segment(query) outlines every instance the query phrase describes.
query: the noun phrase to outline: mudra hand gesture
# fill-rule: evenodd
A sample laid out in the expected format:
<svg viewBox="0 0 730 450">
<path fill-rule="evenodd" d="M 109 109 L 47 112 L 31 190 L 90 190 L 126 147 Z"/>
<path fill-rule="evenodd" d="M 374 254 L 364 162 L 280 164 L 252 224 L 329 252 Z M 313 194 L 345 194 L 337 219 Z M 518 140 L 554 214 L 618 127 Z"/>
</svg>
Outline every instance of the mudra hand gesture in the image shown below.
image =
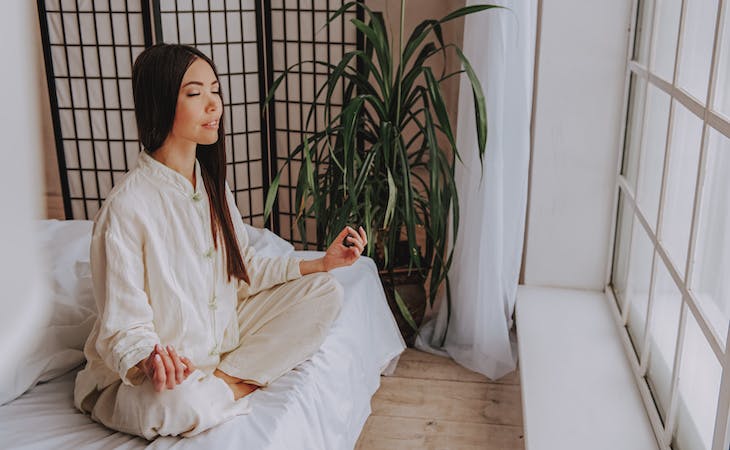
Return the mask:
<svg viewBox="0 0 730 450">
<path fill-rule="evenodd" d="M 148 357 L 137 364 L 137 367 L 143 372 L 146 377 L 152 381 L 155 391 L 160 392 L 164 389 L 173 389 L 182 382 L 196 369 L 188 358 L 178 355 L 174 348 L 170 345 L 163 347 L 157 344 Z"/>
<path fill-rule="evenodd" d="M 328 271 L 339 267 L 348 266 L 352 264 L 359 258 L 368 242 L 366 232 L 361 226 L 357 231 L 347 225 L 338 235 L 326 251 L 323 261 L 326 270 Z"/>
</svg>

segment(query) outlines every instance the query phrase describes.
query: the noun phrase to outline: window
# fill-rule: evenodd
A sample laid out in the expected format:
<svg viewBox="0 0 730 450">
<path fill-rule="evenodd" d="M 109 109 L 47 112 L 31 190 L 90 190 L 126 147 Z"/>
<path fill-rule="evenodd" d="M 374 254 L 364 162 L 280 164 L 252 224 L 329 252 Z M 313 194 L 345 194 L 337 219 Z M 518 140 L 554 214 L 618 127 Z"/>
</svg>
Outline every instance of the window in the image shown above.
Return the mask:
<svg viewBox="0 0 730 450">
<path fill-rule="evenodd" d="M 730 356 L 728 348 L 730 309 L 730 0 L 646 0 L 636 2 L 632 44 L 626 74 L 628 90 L 621 171 L 617 184 L 619 200 L 610 292 L 625 328 L 630 355 L 660 446 L 677 450 L 726 450 L 730 443 L 728 424 L 730 413 Z"/>
</svg>

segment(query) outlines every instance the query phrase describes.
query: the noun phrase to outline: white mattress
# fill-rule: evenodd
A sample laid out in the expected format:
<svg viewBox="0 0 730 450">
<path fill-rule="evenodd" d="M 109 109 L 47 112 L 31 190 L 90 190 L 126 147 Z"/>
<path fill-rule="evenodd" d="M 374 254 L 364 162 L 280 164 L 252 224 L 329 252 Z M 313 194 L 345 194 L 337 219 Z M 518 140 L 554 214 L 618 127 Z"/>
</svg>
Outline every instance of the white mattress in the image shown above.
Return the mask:
<svg viewBox="0 0 730 450">
<path fill-rule="evenodd" d="M 74 409 L 72 399 L 75 371 L 40 385 L 0 408 L 0 448 L 124 448 L 229 449 L 330 449 L 339 450 L 353 448 L 370 411 L 370 399 L 379 386 L 381 373 L 404 350 L 404 344 L 388 306 L 373 261 L 367 258 L 362 258 L 351 267 L 338 269 L 332 272 L 345 288 L 344 307 L 321 348 L 313 357 L 266 388 L 251 394 L 252 413 L 235 418 L 193 438 L 159 438 L 152 442 L 109 430 Z M 316 256 L 315 252 L 295 252 L 304 257 Z"/>
</svg>

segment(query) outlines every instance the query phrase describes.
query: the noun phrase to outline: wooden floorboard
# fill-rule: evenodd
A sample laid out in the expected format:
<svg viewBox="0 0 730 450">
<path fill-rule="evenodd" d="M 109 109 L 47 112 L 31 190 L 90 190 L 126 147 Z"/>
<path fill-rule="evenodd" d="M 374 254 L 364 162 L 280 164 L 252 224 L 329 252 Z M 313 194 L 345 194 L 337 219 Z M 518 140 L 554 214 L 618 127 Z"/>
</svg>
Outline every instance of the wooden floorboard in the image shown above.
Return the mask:
<svg viewBox="0 0 730 450">
<path fill-rule="evenodd" d="M 397 368 L 393 376 L 381 378 L 381 386 L 372 399 L 372 413 L 366 423 L 356 447 L 360 450 L 399 449 L 447 449 L 524 450 L 519 372 L 515 371 L 499 380 L 490 380 L 455 363 L 451 359 L 437 356 L 408 348 L 401 357 Z"/>
<path fill-rule="evenodd" d="M 461 366 L 455 363 L 451 359 L 411 349 L 407 349 L 401 356 L 396 369 L 395 376 L 408 378 L 417 378 L 439 380 L 478 382 L 500 384 L 508 384 L 519 385 L 519 371 L 515 371 L 497 380 L 490 380 L 483 375 L 472 371 Z"/>
<path fill-rule="evenodd" d="M 426 449 L 452 449 L 456 450 L 479 449 L 520 450 L 524 449 L 522 438 L 522 427 L 512 427 L 487 424 L 465 423 L 455 422 L 437 419 L 424 419 L 393 417 L 386 417 L 374 415 L 368 421 L 356 448 L 358 450 Z"/>
</svg>

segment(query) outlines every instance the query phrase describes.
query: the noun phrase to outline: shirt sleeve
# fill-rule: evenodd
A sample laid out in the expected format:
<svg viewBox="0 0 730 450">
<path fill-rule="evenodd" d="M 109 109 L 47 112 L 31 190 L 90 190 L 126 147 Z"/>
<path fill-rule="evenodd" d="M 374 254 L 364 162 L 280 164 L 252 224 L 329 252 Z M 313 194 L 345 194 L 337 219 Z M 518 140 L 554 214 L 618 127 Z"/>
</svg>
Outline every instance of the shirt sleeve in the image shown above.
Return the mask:
<svg viewBox="0 0 730 450">
<path fill-rule="evenodd" d="M 97 223 L 91 243 L 91 263 L 94 292 L 99 314 L 99 332 L 95 345 L 97 351 L 107 366 L 118 373 L 121 380 L 128 385 L 137 384 L 138 378 L 129 370 L 150 354 L 159 340 L 153 325 L 153 312 L 144 288 L 145 273 L 141 232 L 131 223 L 120 224 L 118 219 L 106 213 L 101 223 Z"/>
<path fill-rule="evenodd" d="M 278 257 L 265 257 L 257 254 L 253 246 L 249 245 L 249 238 L 231 192 L 226 183 L 226 196 L 232 220 L 238 240 L 244 264 L 248 273 L 249 283 L 240 282 L 238 292 L 240 296 L 244 297 L 252 295 L 287 281 L 293 280 L 302 277 L 299 266 L 301 258 L 285 255 Z"/>
</svg>

